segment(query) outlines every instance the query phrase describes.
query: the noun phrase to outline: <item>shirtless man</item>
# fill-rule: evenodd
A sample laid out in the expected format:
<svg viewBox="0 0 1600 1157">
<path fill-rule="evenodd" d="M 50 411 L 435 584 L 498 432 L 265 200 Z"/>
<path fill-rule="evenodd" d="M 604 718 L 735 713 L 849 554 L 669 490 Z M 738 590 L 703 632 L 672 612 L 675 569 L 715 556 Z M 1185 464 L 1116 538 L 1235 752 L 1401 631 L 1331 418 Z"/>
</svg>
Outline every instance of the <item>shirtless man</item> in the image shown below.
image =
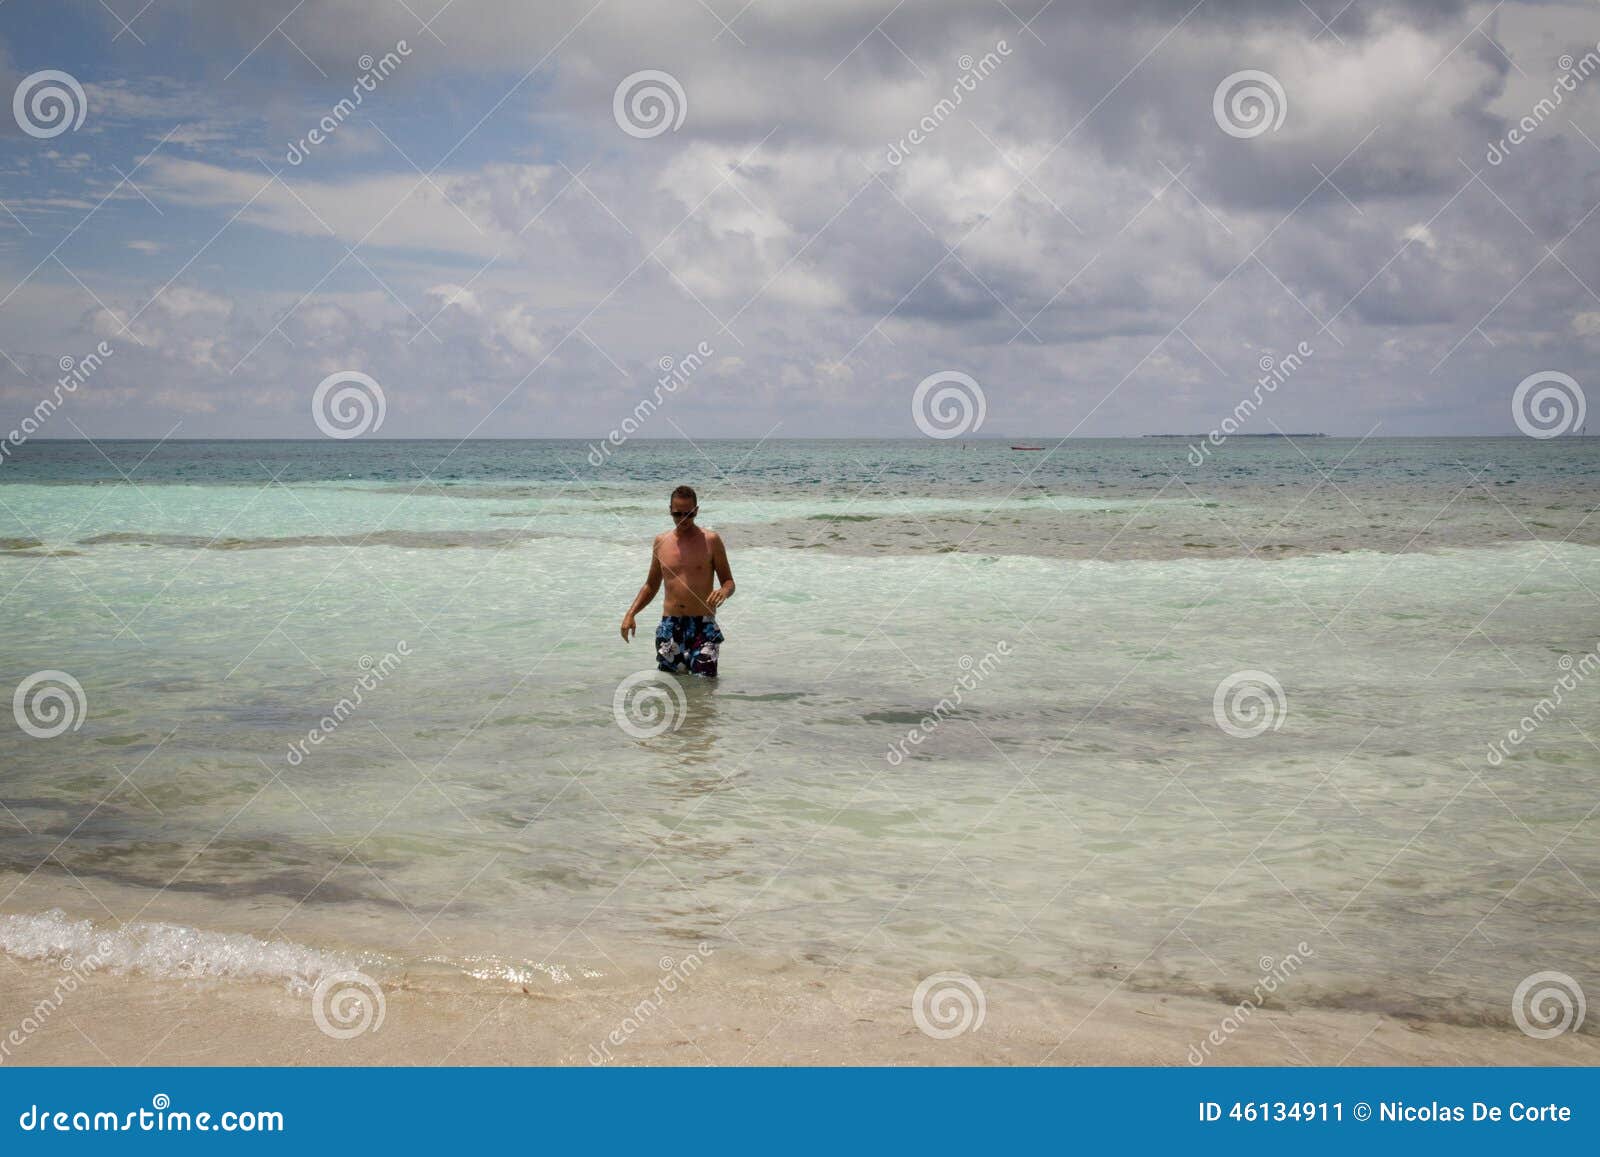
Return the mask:
<svg viewBox="0 0 1600 1157">
<path fill-rule="evenodd" d="M 636 631 L 635 615 L 652 602 L 665 577 L 664 615 L 655 633 L 657 661 L 659 670 L 675 673 L 681 671 L 714 679 L 718 673 L 718 653 L 724 637 L 715 620 L 715 610 L 736 591 L 723 540 L 715 531 L 703 531 L 693 522 L 698 512 L 697 497 L 693 488 L 682 484 L 672 491 L 668 508 L 676 527 L 655 537 L 648 576 L 621 622 L 621 639 L 629 642 Z M 713 575 L 721 584 L 713 590 Z"/>
</svg>

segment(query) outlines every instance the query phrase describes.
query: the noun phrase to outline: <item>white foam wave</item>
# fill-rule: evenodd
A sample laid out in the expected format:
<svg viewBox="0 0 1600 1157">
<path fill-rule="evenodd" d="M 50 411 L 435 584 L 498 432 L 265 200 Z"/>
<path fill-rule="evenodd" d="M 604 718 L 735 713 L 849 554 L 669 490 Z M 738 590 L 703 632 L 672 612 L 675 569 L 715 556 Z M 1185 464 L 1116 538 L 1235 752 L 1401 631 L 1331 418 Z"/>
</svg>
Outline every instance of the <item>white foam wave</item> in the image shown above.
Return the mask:
<svg viewBox="0 0 1600 1157">
<path fill-rule="evenodd" d="M 265 941 L 247 934 L 206 931 L 182 925 L 157 922 L 129 923 L 119 928 L 99 927 L 89 920 L 72 920 L 59 908 L 38 914 L 0 916 L 0 951 L 25 960 L 72 960 L 95 971 L 139 972 L 162 978 L 218 978 L 279 980 L 296 993 L 309 991 L 322 976 L 354 968 L 351 959 L 284 940 Z"/>
<path fill-rule="evenodd" d="M 518 965 L 493 956 L 472 955 L 458 961 L 445 957 L 425 957 L 426 961 L 451 967 L 476 980 L 505 982 L 522 985 L 530 984 L 542 976 L 557 985 L 572 981 L 572 973 L 566 966 L 555 963 L 540 963 L 528 962 Z M 575 971 L 584 979 L 599 979 L 605 974 L 579 965 Z"/>
</svg>

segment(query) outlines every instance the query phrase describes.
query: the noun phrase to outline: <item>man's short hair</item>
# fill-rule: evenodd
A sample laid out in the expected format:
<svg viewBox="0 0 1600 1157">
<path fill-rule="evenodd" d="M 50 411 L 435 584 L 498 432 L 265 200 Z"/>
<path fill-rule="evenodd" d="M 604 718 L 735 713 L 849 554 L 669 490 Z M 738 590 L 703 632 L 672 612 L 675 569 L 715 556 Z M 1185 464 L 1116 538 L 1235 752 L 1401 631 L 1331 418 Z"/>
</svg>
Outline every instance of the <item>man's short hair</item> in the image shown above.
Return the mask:
<svg viewBox="0 0 1600 1157">
<path fill-rule="evenodd" d="M 694 489 L 687 485 L 679 485 L 672 492 L 669 500 L 682 498 L 686 499 L 697 506 L 698 502 L 696 493 Z"/>
</svg>

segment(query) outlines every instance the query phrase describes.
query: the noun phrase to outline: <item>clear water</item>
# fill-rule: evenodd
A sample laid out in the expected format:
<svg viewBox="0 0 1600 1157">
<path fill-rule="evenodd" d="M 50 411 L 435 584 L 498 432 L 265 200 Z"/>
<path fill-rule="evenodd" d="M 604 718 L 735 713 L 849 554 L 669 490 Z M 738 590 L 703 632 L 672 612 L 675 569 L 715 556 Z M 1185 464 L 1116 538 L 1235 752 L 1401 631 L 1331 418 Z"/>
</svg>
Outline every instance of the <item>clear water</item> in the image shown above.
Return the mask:
<svg viewBox="0 0 1600 1157">
<path fill-rule="evenodd" d="M 136 922 L 158 891 L 164 914 L 191 898 L 201 932 L 223 901 L 230 931 L 391 956 L 544 963 L 607 946 L 714 942 L 828 965 L 1205 992 L 1234 990 L 1305 941 L 1315 958 L 1287 998 L 1441 1018 L 1503 1021 L 1515 983 L 1540 969 L 1582 974 L 1600 947 L 1592 910 L 1600 883 L 1600 671 L 1495 765 L 1486 754 L 1600 639 L 1600 449 L 1589 440 L 1238 440 L 1194 468 L 1182 440 L 1073 440 L 1046 456 L 987 442 L 629 442 L 596 468 L 579 442 L 28 443 L 0 468 L 0 596 L 7 615 L 0 688 L 55 669 L 80 681 L 87 706 L 78 729 L 40 740 L 9 724 L 0 734 L 0 909 L 39 924 L 11 926 L 0 947 L 25 953 L 67 925 L 18 904 L 43 889 L 105 930 Z M 722 679 L 685 682 L 679 727 L 641 740 L 617 725 L 613 692 L 652 655 L 616 635 L 678 481 L 699 487 L 704 523 L 725 533 L 740 591 L 723 613 Z M 1284 688 L 1280 726 L 1248 739 L 1227 734 L 1213 716 L 1218 682 L 1245 670 L 1269 672 Z M 408 651 L 298 763 L 288 753 L 402 640 Z M 905 736 L 966 678 L 959 707 L 916 744 Z"/>
</svg>

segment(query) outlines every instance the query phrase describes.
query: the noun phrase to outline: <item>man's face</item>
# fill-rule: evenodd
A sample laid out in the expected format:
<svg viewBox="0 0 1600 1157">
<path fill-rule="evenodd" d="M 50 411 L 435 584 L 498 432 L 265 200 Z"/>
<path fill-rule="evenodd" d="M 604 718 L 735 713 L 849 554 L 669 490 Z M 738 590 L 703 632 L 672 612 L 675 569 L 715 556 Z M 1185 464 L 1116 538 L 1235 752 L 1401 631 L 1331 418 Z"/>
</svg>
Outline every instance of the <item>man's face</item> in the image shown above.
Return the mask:
<svg viewBox="0 0 1600 1157">
<path fill-rule="evenodd" d="M 680 497 L 673 497 L 670 502 L 670 510 L 676 529 L 685 530 L 693 526 L 694 516 L 697 512 L 697 506 L 695 502 L 689 499 Z"/>
</svg>

